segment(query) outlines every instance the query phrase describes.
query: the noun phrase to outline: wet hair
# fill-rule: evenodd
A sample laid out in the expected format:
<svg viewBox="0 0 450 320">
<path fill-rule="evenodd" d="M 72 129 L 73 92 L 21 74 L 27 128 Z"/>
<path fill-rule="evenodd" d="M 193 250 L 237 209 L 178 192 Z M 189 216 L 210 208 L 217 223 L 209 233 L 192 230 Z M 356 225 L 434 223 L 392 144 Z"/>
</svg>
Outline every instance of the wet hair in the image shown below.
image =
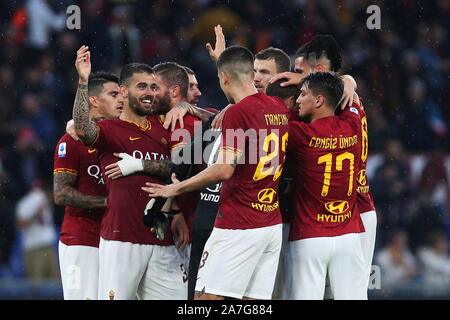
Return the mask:
<svg viewBox="0 0 450 320">
<path fill-rule="evenodd" d="M 299 96 L 300 90 L 298 86 L 296 85 L 291 85 L 282 87 L 280 84 L 285 81 L 285 79 L 281 79 L 273 83 L 269 83 L 267 86 L 265 91 L 266 95 L 271 96 L 275 96 L 280 98 L 283 99 L 283 100 L 293 96 L 295 100 Z"/>
<path fill-rule="evenodd" d="M 300 84 L 300 87 L 304 86 L 311 90 L 314 95 L 321 94 L 325 99 L 325 104 L 334 110 L 337 108 L 338 104 L 342 97 L 344 85 L 341 79 L 336 75 L 330 72 L 316 72 L 310 74 L 303 79 Z"/>
<path fill-rule="evenodd" d="M 155 65 L 153 68 L 154 72 L 162 77 L 164 81 L 169 87 L 176 85 L 180 87 L 180 93 L 183 98 L 187 98 L 187 95 L 189 87 L 189 80 L 188 73 L 186 70 L 186 68 L 174 62 L 166 62 Z"/>
<path fill-rule="evenodd" d="M 217 64 L 218 70 L 221 72 L 226 72 L 232 79 L 240 81 L 246 78 L 251 81 L 253 81 L 253 70 L 254 56 L 247 48 L 240 46 L 230 46 L 222 52 L 218 59 Z"/>
<path fill-rule="evenodd" d="M 112 72 L 104 71 L 97 71 L 97 72 L 90 74 L 88 81 L 88 95 L 91 96 L 98 96 L 103 89 L 103 85 L 109 82 L 113 82 L 117 84 L 119 84 L 119 77 L 113 73 Z"/>
<path fill-rule="evenodd" d="M 289 56 L 282 50 L 278 48 L 270 47 L 267 48 L 262 50 L 255 55 L 255 59 L 262 60 L 269 60 L 273 59 L 275 63 L 277 69 L 277 73 L 287 72 L 290 71 L 290 65 L 291 65 Z"/>
<path fill-rule="evenodd" d="M 313 37 L 312 40 L 305 44 L 297 50 L 296 54 L 296 58 L 300 57 L 304 57 L 307 62 L 313 67 L 317 64 L 317 60 L 324 59 L 324 58 L 328 60 L 330 64 L 330 71 L 337 72 L 341 67 L 342 62 L 341 49 L 334 37 L 332 35 L 318 34 Z"/>
<path fill-rule="evenodd" d="M 146 64 L 142 63 L 129 63 L 122 68 L 120 74 L 120 85 L 123 85 L 128 86 L 130 82 L 130 80 L 136 72 L 137 73 L 141 73 L 154 74 L 153 68 L 150 66 Z"/>
</svg>

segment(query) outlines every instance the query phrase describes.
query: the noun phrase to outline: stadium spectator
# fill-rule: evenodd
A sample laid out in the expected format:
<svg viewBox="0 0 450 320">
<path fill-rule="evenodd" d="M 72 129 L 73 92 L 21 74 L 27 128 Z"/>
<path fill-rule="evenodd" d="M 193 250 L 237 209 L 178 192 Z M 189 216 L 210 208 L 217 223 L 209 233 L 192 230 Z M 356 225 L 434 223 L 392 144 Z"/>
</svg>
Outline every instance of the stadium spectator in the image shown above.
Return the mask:
<svg viewBox="0 0 450 320">
<path fill-rule="evenodd" d="M 52 196 L 44 185 L 42 180 L 36 179 L 30 192 L 25 195 L 17 204 L 16 210 L 18 225 L 23 234 L 24 261 L 26 277 L 35 279 L 46 278 L 51 278 L 55 279 L 59 277 L 58 265 L 56 256 L 55 245 L 56 234 L 53 221 L 53 207 L 50 202 Z"/>
<path fill-rule="evenodd" d="M 423 271 L 423 281 L 428 288 L 436 288 L 445 289 L 448 285 L 448 280 L 450 277 L 450 266 L 449 243 L 447 238 L 443 232 L 439 231 L 431 231 L 428 235 L 428 243 L 418 251 L 418 258 Z"/>
<path fill-rule="evenodd" d="M 408 235 L 404 231 L 396 229 L 391 232 L 386 246 L 381 249 L 375 256 L 375 263 L 380 267 L 382 286 L 386 288 L 393 287 L 402 283 L 403 282 L 415 279 L 418 274 L 418 268 L 416 259 L 408 247 Z"/>
</svg>

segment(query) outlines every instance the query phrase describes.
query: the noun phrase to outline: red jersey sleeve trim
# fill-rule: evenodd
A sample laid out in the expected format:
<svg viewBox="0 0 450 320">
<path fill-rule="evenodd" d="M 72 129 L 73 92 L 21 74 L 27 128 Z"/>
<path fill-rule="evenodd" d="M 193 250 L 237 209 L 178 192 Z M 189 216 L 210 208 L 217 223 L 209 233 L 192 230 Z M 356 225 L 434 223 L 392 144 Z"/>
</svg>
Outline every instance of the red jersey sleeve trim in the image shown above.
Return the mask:
<svg viewBox="0 0 450 320">
<path fill-rule="evenodd" d="M 67 168 L 56 168 L 58 169 L 54 169 L 53 174 L 60 173 L 68 173 L 73 175 L 78 176 L 78 171 L 76 170 L 71 169 Z"/>
</svg>

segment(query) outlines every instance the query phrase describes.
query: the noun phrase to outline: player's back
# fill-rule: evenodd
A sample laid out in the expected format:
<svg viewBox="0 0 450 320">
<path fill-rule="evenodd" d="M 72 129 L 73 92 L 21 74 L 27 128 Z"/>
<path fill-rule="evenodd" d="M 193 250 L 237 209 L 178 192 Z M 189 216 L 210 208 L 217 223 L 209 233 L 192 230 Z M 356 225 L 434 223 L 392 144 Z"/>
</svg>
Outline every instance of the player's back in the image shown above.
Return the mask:
<svg viewBox="0 0 450 320">
<path fill-rule="evenodd" d="M 288 157 L 293 157 L 296 162 L 296 168 L 295 177 L 296 181 L 295 204 L 295 212 L 292 218 L 290 241 L 304 238 L 334 236 L 364 231 L 359 215 L 359 211 L 356 202 L 356 176 L 359 170 L 359 160 L 361 153 L 361 122 L 358 110 L 343 117 L 332 116 L 319 119 L 310 124 L 298 122 L 290 122 L 290 143 L 288 149 Z"/>
<path fill-rule="evenodd" d="M 257 228 L 281 223 L 277 190 L 284 161 L 288 135 L 288 122 L 289 110 L 281 99 L 267 96 L 263 93 L 258 93 L 247 97 L 227 110 L 222 124 L 222 151 L 232 152 L 241 157 L 235 167 L 234 175 L 222 184 L 219 212 L 216 219 L 215 226 L 220 228 L 239 229 Z"/>
</svg>

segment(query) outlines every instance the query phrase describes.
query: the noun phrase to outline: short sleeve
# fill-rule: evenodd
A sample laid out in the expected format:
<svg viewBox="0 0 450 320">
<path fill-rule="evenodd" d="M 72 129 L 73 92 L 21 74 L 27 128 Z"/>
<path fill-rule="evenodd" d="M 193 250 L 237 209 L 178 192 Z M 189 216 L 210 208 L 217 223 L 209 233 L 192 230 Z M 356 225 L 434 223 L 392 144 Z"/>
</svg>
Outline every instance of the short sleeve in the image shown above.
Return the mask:
<svg viewBox="0 0 450 320">
<path fill-rule="evenodd" d="M 61 138 L 56 147 L 54 157 L 54 174 L 62 172 L 67 173 L 78 176 L 79 170 L 79 156 L 80 158 L 79 149 L 79 145 L 80 143 L 76 141 L 69 136 L 66 135 Z"/>
<path fill-rule="evenodd" d="M 241 114 L 239 109 L 232 107 L 227 110 L 224 116 L 222 124 L 222 140 L 221 151 L 226 152 L 232 152 L 239 156 L 244 152 L 245 148 L 246 132 L 247 126 Z"/>
</svg>

